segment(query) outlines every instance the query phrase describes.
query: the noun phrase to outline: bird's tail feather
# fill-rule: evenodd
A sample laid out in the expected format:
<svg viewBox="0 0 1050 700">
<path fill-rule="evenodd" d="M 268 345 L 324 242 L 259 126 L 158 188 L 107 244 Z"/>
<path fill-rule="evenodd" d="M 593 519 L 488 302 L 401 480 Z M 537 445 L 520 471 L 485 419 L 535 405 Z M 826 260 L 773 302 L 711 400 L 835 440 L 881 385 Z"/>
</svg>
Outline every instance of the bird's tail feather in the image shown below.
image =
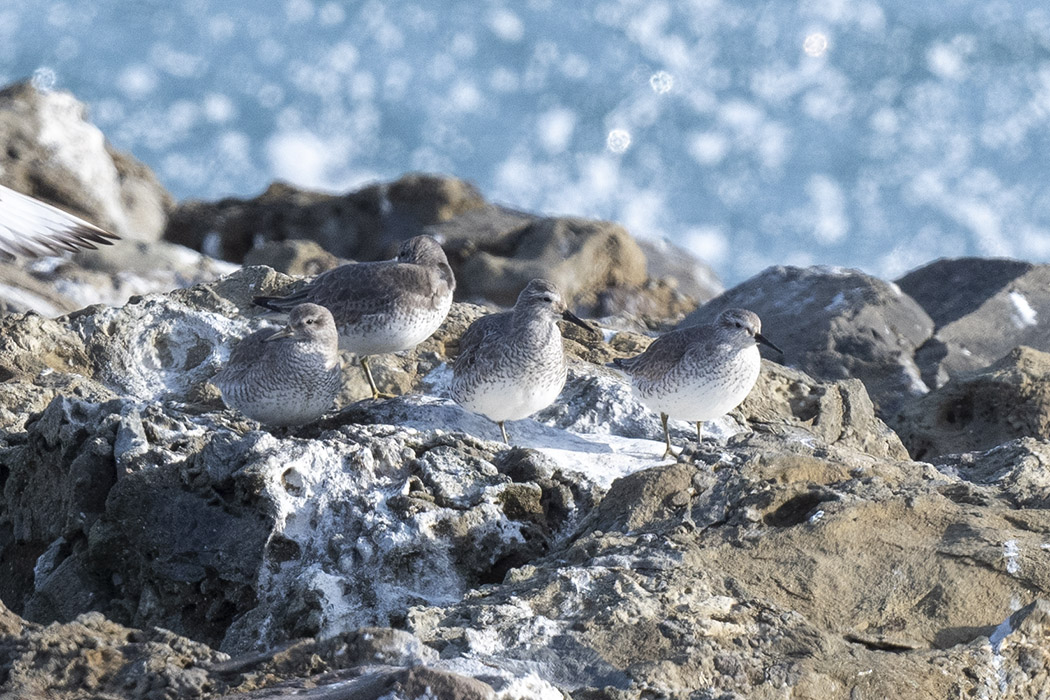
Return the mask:
<svg viewBox="0 0 1050 700">
<path fill-rule="evenodd" d="M 291 297 L 261 296 L 257 296 L 252 299 L 254 304 L 263 307 L 272 311 L 283 312 L 288 311 L 299 303 Z"/>
</svg>

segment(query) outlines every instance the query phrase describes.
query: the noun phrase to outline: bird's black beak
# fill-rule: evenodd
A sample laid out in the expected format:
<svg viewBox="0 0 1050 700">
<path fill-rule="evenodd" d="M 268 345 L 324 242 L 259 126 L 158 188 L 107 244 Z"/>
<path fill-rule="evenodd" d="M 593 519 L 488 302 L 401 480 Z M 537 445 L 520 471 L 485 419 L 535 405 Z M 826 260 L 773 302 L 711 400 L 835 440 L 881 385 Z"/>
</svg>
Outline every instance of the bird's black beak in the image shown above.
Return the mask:
<svg viewBox="0 0 1050 700">
<path fill-rule="evenodd" d="M 766 338 L 760 333 L 756 333 L 755 338 L 757 342 L 765 345 L 771 348 L 782 355 L 784 354 L 782 350 Z"/>
<path fill-rule="evenodd" d="M 562 318 L 567 321 L 571 322 L 587 330 L 592 333 L 597 333 L 596 329 L 586 322 L 578 317 L 570 311 L 567 310 L 562 313 Z"/>
<path fill-rule="evenodd" d="M 267 342 L 283 338 L 293 337 L 295 335 L 295 331 L 289 326 L 285 326 L 285 327 L 277 331 L 273 334 L 264 338 L 264 342 Z"/>
</svg>

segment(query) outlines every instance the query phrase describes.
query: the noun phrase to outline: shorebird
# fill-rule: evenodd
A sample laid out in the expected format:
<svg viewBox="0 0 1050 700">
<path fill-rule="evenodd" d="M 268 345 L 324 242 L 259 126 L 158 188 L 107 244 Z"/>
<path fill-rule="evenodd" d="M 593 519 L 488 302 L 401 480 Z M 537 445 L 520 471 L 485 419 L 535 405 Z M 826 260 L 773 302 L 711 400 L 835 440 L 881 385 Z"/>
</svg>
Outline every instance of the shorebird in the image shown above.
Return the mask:
<svg viewBox="0 0 1050 700">
<path fill-rule="evenodd" d="M 375 399 L 386 395 L 379 393 L 368 364 L 369 355 L 395 352 L 412 348 L 430 336 L 444 320 L 452 303 L 455 280 L 442 247 L 431 236 L 418 236 L 404 241 L 395 260 L 344 265 L 321 274 L 301 289 L 284 297 L 254 297 L 254 303 L 275 311 L 287 311 L 300 303 L 309 302 L 327 307 L 333 315 L 339 334 L 339 349 L 357 354 Z"/>
<path fill-rule="evenodd" d="M 211 379 L 219 389 L 227 405 L 264 424 L 275 426 L 301 425 L 315 420 L 331 407 L 341 387 L 341 372 L 339 360 L 337 331 L 331 313 L 322 306 L 307 303 L 295 307 L 289 314 L 287 325 L 279 331 L 260 330 L 246 337 L 234 348 L 225 367 Z"/>
<path fill-rule="evenodd" d="M 553 402 L 565 383 L 567 371 L 558 319 L 564 319 L 593 331 L 589 325 L 569 311 L 555 285 L 544 279 L 533 279 L 520 294 L 512 310 L 485 316 L 471 324 L 461 338 L 459 353 L 453 365 L 452 397 L 464 408 L 488 417 L 499 425 L 504 442 L 510 444 L 503 422 L 528 416 Z"/>
<path fill-rule="evenodd" d="M 696 422 L 698 442 L 702 440 L 702 422 L 723 416 L 744 401 L 755 384 L 760 370 L 760 356 L 757 344 L 761 343 L 782 352 L 761 334 L 761 321 L 755 313 L 742 309 L 727 309 L 711 324 L 678 329 L 660 336 L 641 354 L 631 358 L 616 359 L 609 365 L 625 372 L 631 378 L 634 393 L 644 405 L 660 414 L 666 445 L 664 456 L 680 456 L 672 450 L 667 423 L 669 417 Z"/>
<path fill-rule="evenodd" d="M 0 259 L 9 260 L 18 257 L 34 257 L 57 254 L 82 248 L 95 249 L 95 243 L 110 245 L 119 237 L 56 207 L 0 184 Z"/>
</svg>

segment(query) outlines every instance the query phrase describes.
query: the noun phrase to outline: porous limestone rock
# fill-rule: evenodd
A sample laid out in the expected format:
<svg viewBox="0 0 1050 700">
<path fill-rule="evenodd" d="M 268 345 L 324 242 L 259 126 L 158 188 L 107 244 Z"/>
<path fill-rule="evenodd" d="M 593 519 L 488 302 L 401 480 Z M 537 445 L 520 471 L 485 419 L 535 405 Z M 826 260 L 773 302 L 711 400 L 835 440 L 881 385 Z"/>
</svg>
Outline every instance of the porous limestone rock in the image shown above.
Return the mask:
<svg viewBox="0 0 1050 700">
<path fill-rule="evenodd" d="M 894 421 L 901 438 L 914 459 L 928 460 L 941 455 L 987 450 L 1011 440 L 1027 436 L 1045 438 L 1050 437 L 1050 354 L 1025 347 L 1017 347 L 993 365 L 976 371 L 961 372 L 939 389 L 906 404 Z"/>
</svg>

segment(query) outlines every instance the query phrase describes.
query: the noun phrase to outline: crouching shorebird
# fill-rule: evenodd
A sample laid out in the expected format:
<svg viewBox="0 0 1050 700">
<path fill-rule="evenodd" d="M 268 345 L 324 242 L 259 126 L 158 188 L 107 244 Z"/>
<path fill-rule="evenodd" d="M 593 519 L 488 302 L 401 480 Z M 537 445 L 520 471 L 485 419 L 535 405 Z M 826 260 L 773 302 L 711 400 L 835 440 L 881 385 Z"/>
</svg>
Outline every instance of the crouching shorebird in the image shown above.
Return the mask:
<svg viewBox="0 0 1050 700">
<path fill-rule="evenodd" d="M 60 209 L 4 186 L 0 185 L 0 259 L 9 260 L 17 256 L 32 257 L 51 255 L 82 248 L 95 249 L 95 243 L 110 245 L 119 237 Z"/>
<path fill-rule="evenodd" d="M 471 324 L 461 338 L 459 354 L 453 364 L 452 398 L 466 409 L 484 415 L 498 424 L 504 441 L 509 444 L 504 422 L 523 418 L 551 404 L 565 385 L 567 371 L 558 319 L 565 319 L 593 332 L 589 325 L 569 311 L 555 285 L 544 279 L 533 279 L 520 294 L 512 310 L 485 316 Z"/>
<path fill-rule="evenodd" d="M 249 335 L 235 347 L 226 366 L 211 380 L 220 390 L 227 405 L 264 424 L 275 426 L 301 425 L 317 419 L 330 408 L 341 387 L 341 375 L 337 333 L 331 313 L 323 306 L 307 303 L 295 307 L 289 315 L 287 326 L 279 331 L 261 330 Z"/>
<path fill-rule="evenodd" d="M 455 280 L 443 249 L 431 236 L 418 236 L 404 241 L 395 260 L 344 265 L 321 274 L 301 289 L 285 297 L 255 297 L 253 302 L 270 310 L 285 312 L 299 304 L 308 302 L 324 306 L 330 310 L 338 330 L 340 349 L 357 354 L 375 399 L 384 396 L 377 388 L 368 363 L 368 356 L 411 349 L 431 335 L 444 320 L 451 306 Z"/>
<path fill-rule="evenodd" d="M 660 414 L 666 445 L 664 456 L 679 456 L 672 450 L 667 424 L 669 416 L 696 423 L 698 442 L 702 439 L 701 426 L 704 421 L 715 419 L 727 413 L 743 402 L 755 384 L 759 374 L 761 360 L 757 343 L 765 344 L 778 352 L 783 352 L 761 334 L 761 321 L 755 313 L 742 309 L 727 309 L 711 324 L 674 330 L 659 337 L 641 354 L 631 358 L 614 360 L 610 365 L 625 372 L 631 378 L 634 393 L 644 405 Z"/>
</svg>

